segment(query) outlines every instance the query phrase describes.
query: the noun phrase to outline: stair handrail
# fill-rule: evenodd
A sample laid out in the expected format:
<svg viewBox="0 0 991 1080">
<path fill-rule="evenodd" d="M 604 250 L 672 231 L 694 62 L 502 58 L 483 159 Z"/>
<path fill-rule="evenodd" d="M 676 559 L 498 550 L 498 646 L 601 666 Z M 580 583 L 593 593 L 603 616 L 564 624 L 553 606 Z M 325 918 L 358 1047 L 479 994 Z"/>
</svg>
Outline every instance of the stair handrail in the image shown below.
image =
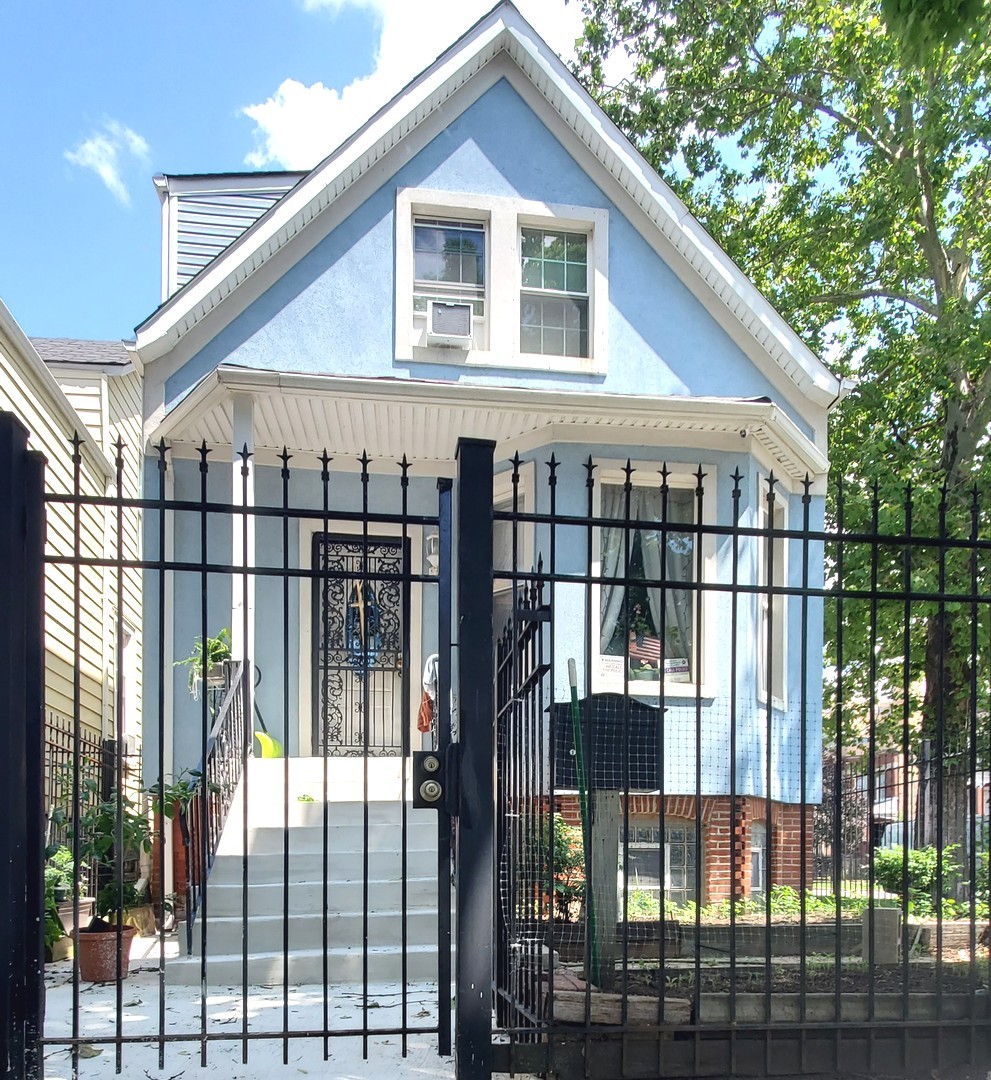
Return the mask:
<svg viewBox="0 0 991 1080">
<path fill-rule="evenodd" d="M 193 796 L 180 808 L 179 821 L 186 866 L 186 954 L 192 953 L 192 936 L 196 915 L 202 906 L 209 875 L 243 769 L 244 748 L 251 752 L 251 731 L 245 731 L 243 679 L 250 665 L 246 660 L 225 663 L 225 686 L 207 742 L 206 755 L 194 772 L 197 778 Z"/>
</svg>

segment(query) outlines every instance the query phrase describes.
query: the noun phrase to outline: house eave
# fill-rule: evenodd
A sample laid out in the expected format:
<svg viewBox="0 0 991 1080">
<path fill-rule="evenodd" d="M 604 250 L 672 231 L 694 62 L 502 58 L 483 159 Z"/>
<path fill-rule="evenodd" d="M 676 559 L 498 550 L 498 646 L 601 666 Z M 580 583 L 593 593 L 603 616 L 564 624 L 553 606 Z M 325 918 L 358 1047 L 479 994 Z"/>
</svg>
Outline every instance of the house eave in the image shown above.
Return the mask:
<svg viewBox="0 0 991 1080">
<path fill-rule="evenodd" d="M 410 461 L 453 462 L 457 437 L 466 433 L 496 440 L 501 452 L 511 454 L 516 448 L 557 443 L 579 443 L 593 446 L 693 445 L 758 446 L 781 473 L 797 483 L 808 477 L 815 485 L 825 481 L 829 460 L 778 405 L 766 400 L 683 397 L 656 397 L 463 385 L 420 380 L 349 377 L 281 372 L 222 365 L 202 380 L 148 435 L 152 446 L 163 440 L 174 449 L 202 445 L 230 448 L 232 433 L 232 399 L 246 394 L 254 401 L 256 453 L 276 455 L 284 446 L 317 465 L 319 454 L 346 455 L 364 449 L 372 458 L 393 461 L 405 453 Z"/>
</svg>

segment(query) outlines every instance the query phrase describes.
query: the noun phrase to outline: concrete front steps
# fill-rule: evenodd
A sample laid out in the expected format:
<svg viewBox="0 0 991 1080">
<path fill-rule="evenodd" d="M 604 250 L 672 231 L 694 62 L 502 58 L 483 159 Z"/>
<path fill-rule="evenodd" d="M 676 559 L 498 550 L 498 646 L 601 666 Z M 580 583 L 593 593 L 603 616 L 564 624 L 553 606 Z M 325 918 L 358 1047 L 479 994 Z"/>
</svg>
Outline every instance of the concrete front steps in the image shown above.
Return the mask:
<svg viewBox="0 0 991 1080">
<path fill-rule="evenodd" d="M 205 940 L 207 983 L 224 987 L 242 983 L 245 948 L 248 984 L 322 984 L 325 942 L 329 983 L 360 983 L 364 976 L 363 943 L 367 929 L 367 978 L 375 982 L 399 981 L 403 976 L 403 932 L 405 927 L 405 977 L 410 982 L 433 981 L 437 976 L 437 819 L 434 811 L 415 810 L 406 802 L 406 911 L 403 919 L 402 764 L 398 759 L 371 759 L 366 763 L 361 759 L 329 759 L 325 791 L 323 759 L 251 759 L 247 777 L 247 824 L 245 828 L 243 780 L 237 791 L 208 882 L 206 900 L 193 927 L 193 955 L 168 961 L 167 980 L 178 985 L 199 985 Z M 247 854 L 248 887 L 243 889 L 244 850 Z M 288 906 L 288 941 L 284 915 Z M 326 811 L 326 876 L 324 849 Z M 285 848 L 288 836 L 288 874 Z"/>
</svg>

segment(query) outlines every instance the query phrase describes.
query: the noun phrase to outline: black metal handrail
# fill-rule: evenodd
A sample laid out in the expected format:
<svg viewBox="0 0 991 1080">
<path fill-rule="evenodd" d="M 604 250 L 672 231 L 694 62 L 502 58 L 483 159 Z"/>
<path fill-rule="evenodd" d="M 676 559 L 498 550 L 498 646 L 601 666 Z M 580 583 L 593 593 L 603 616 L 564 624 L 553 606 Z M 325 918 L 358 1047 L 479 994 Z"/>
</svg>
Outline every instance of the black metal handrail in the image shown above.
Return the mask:
<svg viewBox="0 0 991 1080">
<path fill-rule="evenodd" d="M 247 663 L 227 663 L 224 691 L 208 738 L 206 756 L 196 770 L 198 777 L 195 793 L 179 811 L 179 821 L 186 865 L 186 937 L 187 953 L 192 952 L 192 934 L 196 915 L 202 907 L 208 878 L 243 769 L 244 746 L 246 738 L 242 682 Z"/>
</svg>

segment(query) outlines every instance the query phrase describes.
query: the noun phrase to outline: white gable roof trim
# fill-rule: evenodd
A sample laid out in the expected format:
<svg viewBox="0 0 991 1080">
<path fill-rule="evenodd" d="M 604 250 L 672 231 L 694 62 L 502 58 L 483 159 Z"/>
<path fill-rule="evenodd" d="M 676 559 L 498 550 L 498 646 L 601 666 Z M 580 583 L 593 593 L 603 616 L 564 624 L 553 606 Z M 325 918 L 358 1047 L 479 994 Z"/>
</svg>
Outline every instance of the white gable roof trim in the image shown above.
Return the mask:
<svg viewBox="0 0 991 1080">
<path fill-rule="evenodd" d="M 499 5 L 317 167 L 216 260 L 136 329 L 137 348 L 146 361 L 164 355 L 176 342 L 361 177 L 413 129 L 443 105 L 465 82 L 500 53 L 504 51 L 691 267 L 695 273 L 774 362 L 815 404 L 830 407 L 850 386 L 832 374 L 714 240 L 509 2 Z"/>
<path fill-rule="evenodd" d="M 99 472 L 108 479 L 112 479 L 116 472 L 110 462 L 31 341 L 24 332 L 2 300 L 0 300 L 0 333 L 11 343 L 16 354 L 12 359 L 16 363 L 19 359 L 23 374 L 43 402 L 51 408 L 60 421 L 67 438 L 66 455 L 70 452 L 68 442 L 74 433 L 79 439 L 81 446 L 90 457 Z"/>
</svg>

